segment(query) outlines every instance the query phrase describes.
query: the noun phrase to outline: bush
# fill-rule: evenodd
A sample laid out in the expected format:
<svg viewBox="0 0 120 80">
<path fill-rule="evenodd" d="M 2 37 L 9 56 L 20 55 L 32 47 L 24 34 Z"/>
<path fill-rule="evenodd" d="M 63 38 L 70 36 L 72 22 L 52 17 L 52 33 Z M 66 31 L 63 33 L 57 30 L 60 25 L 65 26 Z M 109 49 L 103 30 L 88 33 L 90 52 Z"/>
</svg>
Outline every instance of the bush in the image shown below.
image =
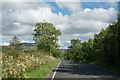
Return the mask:
<svg viewBox="0 0 120 80">
<path fill-rule="evenodd" d="M 12 49 L 12 47 L 8 46 L 2 46 L 2 53 L 6 53 L 4 54 L 8 56 L 19 57 L 21 55 L 22 51 L 23 50 L 17 49 Z"/>
<path fill-rule="evenodd" d="M 64 54 L 64 52 L 63 51 L 59 49 L 55 49 L 52 53 L 52 56 L 56 58 L 62 58 Z"/>
<path fill-rule="evenodd" d="M 2 46 L 2 53 L 6 53 L 10 50 L 12 50 L 7 46 Z"/>
<path fill-rule="evenodd" d="M 9 50 L 6 54 L 6 55 L 15 57 L 16 58 L 20 56 L 22 52 L 23 51 L 19 50 L 15 49 L 17 50 Z"/>
</svg>

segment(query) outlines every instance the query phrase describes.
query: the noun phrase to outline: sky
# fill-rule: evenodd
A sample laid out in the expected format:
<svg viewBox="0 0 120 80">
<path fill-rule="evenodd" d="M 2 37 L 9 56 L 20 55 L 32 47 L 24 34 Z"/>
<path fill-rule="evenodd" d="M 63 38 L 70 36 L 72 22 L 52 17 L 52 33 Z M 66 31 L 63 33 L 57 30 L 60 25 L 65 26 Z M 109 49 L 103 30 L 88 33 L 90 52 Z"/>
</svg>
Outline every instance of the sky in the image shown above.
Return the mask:
<svg viewBox="0 0 120 80">
<path fill-rule="evenodd" d="M 0 12 L 2 12 L 0 15 L 0 19 L 2 19 L 0 23 L 1 25 L 2 35 L 0 35 L 0 45 L 9 45 L 9 41 L 12 37 L 16 36 L 23 42 L 25 42 L 34 43 L 32 34 L 35 27 L 35 23 L 38 22 L 43 22 L 44 19 L 47 22 L 53 23 L 54 26 L 62 32 L 62 35 L 58 37 L 60 46 L 62 46 L 59 48 L 66 49 L 70 44 L 70 40 L 76 38 L 77 38 L 83 41 L 87 41 L 89 38 L 93 38 L 94 37 L 94 33 L 99 33 L 99 31 L 103 28 L 107 28 L 110 23 L 115 21 L 117 20 L 118 6 L 117 0 L 112 1 L 108 0 L 106 0 L 106 2 L 103 0 L 102 1 L 98 0 L 92 0 L 91 2 L 86 0 L 86 1 L 80 0 L 82 1 L 74 0 L 65 0 L 67 1 L 57 0 L 48 1 L 42 0 L 32 0 L 29 2 L 22 0 L 15 1 L 13 0 L 9 1 L 7 0 L 3 2 L 1 2 L 2 6 L 0 6 Z"/>
</svg>

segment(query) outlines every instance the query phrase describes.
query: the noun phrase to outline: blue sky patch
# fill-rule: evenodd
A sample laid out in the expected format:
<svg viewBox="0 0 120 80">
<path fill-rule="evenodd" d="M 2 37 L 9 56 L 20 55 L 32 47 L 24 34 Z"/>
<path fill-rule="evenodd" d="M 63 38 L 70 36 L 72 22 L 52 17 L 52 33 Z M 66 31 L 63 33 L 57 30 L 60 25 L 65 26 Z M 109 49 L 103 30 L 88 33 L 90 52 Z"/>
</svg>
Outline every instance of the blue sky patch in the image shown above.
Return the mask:
<svg viewBox="0 0 120 80">
<path fill-rule="evenodd" d="M 117 3 L 114 2 L 110 3 L 112 4 L 112 3 L 117 5 L 113 6 L 108 3 L 108 2 L 81 2 L 82 6 L 83 9 L 88 8 L 92 9 L 97 8 L 101 8 L 108 9 L 112 7 L 113 8 L 115 8 L 115 10 L 118 10 L 118 7 Z M 59 8 L 58 5 L 54 2 L 45 2 L 52 5 L 55 9 L 56 10 L 52 10 L 53 13 L 57 13 L 57 15 L 59 11 L 60 12 L 64 15 L 70 15 L 72 13 L 70 11 L 65 8 L 63 9 Z"/>
<path fill-rule="evenodd" d="M 46 2 L 52 5 L 55 9 L 56 10 L 52 10 L 53 13 L 57 13 L 57 15 L 59 11 L 60 12 L 64 15 L 70 15 L 72 13 L 66 9 L 67 8 L 63 9 L 59 8 L 57 4 L 54 2 Z"/>
<path fill-rule="evenodd" d="M 113 2 L 110 4 L 117 4 L 114 6 L 111 5 L 107 2 L 81 2 L 83 8 L 88 8 L 92 9 L 97 8 L 101 8 L 108 9 L 112 7 L 116 9 L 114 10 L 118 10 L 118 8 L 117 3 Z"/>
</svg>

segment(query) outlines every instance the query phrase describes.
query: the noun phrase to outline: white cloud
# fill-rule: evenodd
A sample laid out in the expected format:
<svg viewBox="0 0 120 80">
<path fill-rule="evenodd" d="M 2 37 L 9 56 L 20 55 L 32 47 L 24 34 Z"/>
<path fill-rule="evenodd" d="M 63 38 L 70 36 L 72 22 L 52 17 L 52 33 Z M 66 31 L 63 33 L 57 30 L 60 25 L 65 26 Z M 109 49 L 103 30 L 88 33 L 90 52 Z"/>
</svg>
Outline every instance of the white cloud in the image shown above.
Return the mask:
<svg viewBox="0 0 120 80">
<path fill-rule="evenodd" d="M 118 2 L 120 0 L 80 0 L 80 2 Z"/>
<path fill-rule="evenodd" d="M 2 9 L 4 9 L 8 10 L 8 9 L 12 11 L 18 11 L 16 10 L 20 11 L 23 10 L 34 9 L 35 10 L 39 8 L 44 8 L 45 7 L 49 8 L 54 9 L 54 7 L 47 3 L 43 2 L 34 2 L 36 1 L 30 2 L 29 1 L 27 2 L 28 1 L 24 2 L 26 0 L 19 2 L 19 0 L 14 1 L 16 2 L 2 2 Z M 17 3 L 17 1 L 18 1 L 18 2 Z"/>
<path fill-rule="evenodd" d="M 71 16 L 71 17 L 75 19 L 77 18 L 75 17 L 79 17 L 77 19 L 81 20 L 92 20 L 96 21 L 109 22 L 112 20 L 112 22 L 116 14 L 116 12 L 114 8 L 110 8 L 106 10 L 106 9 L 101 8 L 87 9 L 89 8 L 85 9 L 82 11 L 76 13 L 72 13 Z M 88 12 L 88 10 L 89 10 L 89 11 Z"/>
<path fill-rule="evenodd" d="M 65 8 L 72 12 L 77 12 L 82 10 L 82 6 L 80 2 L 69 2 L 71 1 L 67 2 L 59 2 L 59 0 L 57 0 L 56 3 L 57 4 L 59 8 L 65 9 Z"/>
<path fill-rule="evenodd" d="M 29 35 L 33 33 L 33 28 L 30 27 L 32 26 L 26 25 L 21 25 L 17 27 L 19 28 L 12 32 L 15 34 L 18 35 Z"/>
<path fill-rule="evenodd" d="M 71 3 L 63 2 L 65 3 L 57 3 L 60 8 L 66 8 L 72 12 L 71 15 L 63 15 L 60 11 L 58 14 L 51 11 L 53 9 L 48 3 L 48 6 L 44 6 L 40 6 L 36 8 L 32 5 L 28 4 L 30 3 L 24 3 L 27 4 L 25 8 L 30 7 L 27 9 L 21 8 L 18 6 L 17 8 L 15 4 L 15 8 L 12 4 L 12 9 L 9 5 L 8 8 L 6 5 L 3 9 L 3 39 L 9 39 L 14 36 L 16 35 L 17 36 L 21 39 L 27 39 L 31 41 L 32 41 L 32 37 L 31 35 L 33 32 L 34 27 L 36 22 L 41 22 L 44 20 L 48 22 L 49 22 L 53 23 L 56 27 L 56 28 L 61 30 L 63 34 L 59 37 L 60 41 L 59 41 L 62 47 L 65 48 L 66 48 L 66 45 L 69 45 L 71 39 L 76 38 L 78 38 L 84 41 L 90 38 L 91 37 L 93 37 L 93 34 L 99 32 L 101 28 L 106 28 L 109 23 L 116 20 L 115 19 L 114 16 L 115 18 L 116 12 L 114 8 L 105 9 L 101 8 L 88 9 L 90 8 L 82 9 L 80 3 L 74 3 L 77 4 L 73 6 Z M 36 4 L 40 4 L 42 5 L 42 3 L 38 3 Z M 11 9 L 11 11 L 8 10 Z M 47 5 L 46 3 L 45 5 Z"/>
<path fill-rule="evenodd" d="M 70 44 L 71 41 L 65 41 Z"/>
<path fill-rule="evenodd" d="M 1 2 L 43 2 L 43 0 L 4 0 Z"/>
<path fill-rule="evenodd" d="M 0 37 L 2 34 L 2 3 L 0 1 Z"/>
<path fill-rule="evenodd" d="M 80 0 L 55 0 L 55 2 L 80 2 Z"/>
<path fill-rule="evenodd" d="M 107 5 L 109 5 L 113 7 L 117 6 L 117 2 L 107 2 Z"/>
<path fill-rule="evenodd" d="M 120 0 L 2 0 L 2 2 L 44 2 L 42 1 L 49 2 L 57 2 L 55 1 L 60 2 L 118 2 Z"/>
<path fill-rule="evenodd" d="M 34 41 L 22 40 L 21 43 L 36 43 Z"/>
<path fill-rule="evenodd" d="M 17 22 L 13 23 L 18 26 L 22 23 Z"/>
<path fill-rule="evenodd" d="M 89 10 L 87 9 L 86 9 L 82 11 L 75 13 L 73 13 L 70 15 L 65 23 L 61 23 L 60 27 L 61 25 L 63 28 L 63 33 L 67 34 L 82 33 L 87 33 L 92 32 L 94 33 L 100 31 L 101 28 L 106 28 L 109 23 L 114 21 L 116 20 L 115 17 L 116 13 L 115 9 L 111 8 L 107 10 L 102 8 L 97 8 L 93 9 L 88 9 L 90 10 L 88 11 L 85 10 Z M 67 28 L 64 28 L 65 27 Z"/>
<path fill-rule="evenodd" d="M 21 12 L 17 12 L 13 13 L 13 18 L 18 21 L 23 23 L 30 24 L 34 24 L 38 21 L 40 21 L 40 22 L 44 20 L 50 20 L 51 17 L 56 16 L 56 15 L 52 13 L 50 8 L 40 8 L 37 10 L 32 9 L 26 10 L 22 10 Z"/>
<path fill-rule="evenodd" d="M 120 0 L 57 0 L 54 2 L 118 2 Z"/>
<path fill-rule="evenodd" d="M 84 12 L 85 10 L 85 13 L 91 11 L 91 9 L 89 8 L 85 8 Z"/>
<path fill-rule="evenodd" d="M 19 21 L 18 22 L 13 24 L 17 24 L 17 25 L 21 23 L 19 22 L 27 24 L 35 25 L 36 22 L 42 22 L 44 20 L 48 22 L 50 22 L 54 24 L 55 26 L 56 24 L 56 27 L 62 30 L 65 30 L 63 29 L 67 28 L 68 16 L 67 15 L 63 16 L 62 13 L 59 12 L 58 15 L 52 12 L 50 8 L 40 8 L 37 10 L 30 9 L 28 10 L 23 10 L 20 12 L 16 11 L 11 14 L 10 16 L 12 16 L 12 17 L 15 21 Z M 61 24 L 61 23 L 63 23 L 62 27 Z"/>
<path fill-rule="evenodd" d="M 9 42 L 2 42 L 4 43 L 0 43 L 0 45 L 6 46 L 11 44 L 7 43 Z"/>
</svg>

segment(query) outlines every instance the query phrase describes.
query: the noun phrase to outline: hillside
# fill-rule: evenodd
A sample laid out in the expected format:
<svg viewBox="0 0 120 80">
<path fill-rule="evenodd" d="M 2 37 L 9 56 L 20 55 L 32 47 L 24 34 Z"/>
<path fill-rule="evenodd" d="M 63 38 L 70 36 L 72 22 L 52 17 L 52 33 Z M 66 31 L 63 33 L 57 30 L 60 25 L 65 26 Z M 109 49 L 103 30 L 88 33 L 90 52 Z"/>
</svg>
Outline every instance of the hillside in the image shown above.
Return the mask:
<svg viewBox="0 0 120 80">
<path fill-rule="evenodd" d="M 61 49 L 62 51 L 66 51 L 68 49 Z"/>
<path fill-rule="evenodd" d="M 20 46 L 20 48 L 26 51 L 29 50 L 36 50 L 37 48 L 37 44 L 35 43 L 21 43 Z"/>
<path fill-rule="evenodd" d="M 37 46 L 37 44 L 35 43 L 21 43 L 21 45 L 20 43 L 21 47 L 28 47 L 33 46 Z"/>
</svg>

